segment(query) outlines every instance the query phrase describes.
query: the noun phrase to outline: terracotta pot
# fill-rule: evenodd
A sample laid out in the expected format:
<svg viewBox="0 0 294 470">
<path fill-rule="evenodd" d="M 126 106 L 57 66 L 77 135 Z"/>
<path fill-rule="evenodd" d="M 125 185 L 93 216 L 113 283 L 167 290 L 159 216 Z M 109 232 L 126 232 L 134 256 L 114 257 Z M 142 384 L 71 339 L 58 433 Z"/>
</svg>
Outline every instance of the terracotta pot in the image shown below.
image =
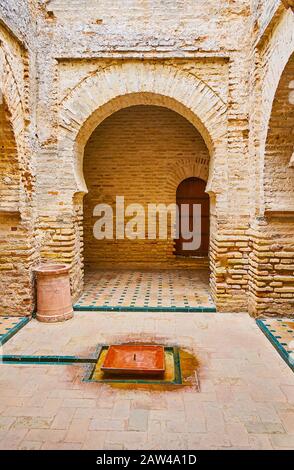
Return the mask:
<svg viewBox="0 0 294 470">
<path fill-rule="evenodd" d="M 66 320 L 72 318 L 73 314 L 73 310 L 70 290 L 69 267 L 64 264 L 45 264 L 39 266 L 34 270 L 37 275 L 37 312 L 36 317 L 39 321 L 46 322 L 57 322 Z"/>
</svg>

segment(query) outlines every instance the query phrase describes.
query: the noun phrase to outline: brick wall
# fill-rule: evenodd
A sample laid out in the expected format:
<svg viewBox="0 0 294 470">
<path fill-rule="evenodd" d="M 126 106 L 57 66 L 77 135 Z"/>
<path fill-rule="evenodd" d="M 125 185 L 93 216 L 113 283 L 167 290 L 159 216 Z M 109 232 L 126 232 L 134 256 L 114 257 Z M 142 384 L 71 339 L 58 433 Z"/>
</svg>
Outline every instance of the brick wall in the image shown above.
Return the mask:
<svg viewBox="0 0 294 470">
<path fill-rule="evenodd" d="M 33 309 L 34 299 L 32 276 L 32 265 L 38 260 L 38 253 L 36 240 L 34 236 L 34 159 L 36 147 L 35 118 L 34 110 L 35 96 L 35 76 L 33 72 L 34 53 L 28 49 L 30 40 L 33 36 L 34 29 L 29 27 L 31 19 L 24 2 L 10 2 L 2 1 L 0 7 L 0 17 L 4 14 L 7 18 L 7 24 L 0 21 L 0 198 L 0 315 L 30 315 Z"/>
<path fill-rule="evenodd" d="M 0 144 L 1 148 L 0 171 L 0 211 L 11 212 L 19 211 L 19 196 L 20 172 L 17 157 L 17 150 L 12 127 L 9 121 L 9 114 L 7 106 L 2 99 L 2 104 L 0 104 Z"/>
<path fill-rule="evenodd" d="M 265 198 L 265 211 L 274 210 L 287 211 L 291 206 L 294 211 L 294 168 L 288 167 L 294 150 L 294 105 L 290 101 L 290 83 L 294 81 L 294 54 L 293 54 L 286 67 L 283 73 L 275 96 L 270 119 L 265 154 L 264 182 Z"/>
<path fill-rule="evenodd" d="M 31 255 L 30 238 L 27 228 L 22 222 L 21 217 L 21 203 L 23 203 L 23 195 L 21 192 L 21 175 L 18 161 L 16 144 L 7 106 L 4 101 L 0 107 L 0 222 L 0 281 L 1 285 L 0 306 L 0 315 L 3 314 L 17 315 L 22 314 L 29 315 L 31 312 L 32 298 L 31 287 L 31 278 L 29 270 L 29 259 Z"/>
<path fill-rule="evenodd" d="M 92 135 L 85 148 L 84 165 L 84 175 L 89 192 L 84 198 L 84 249 L 85 265 L 92 267 L 109 265 L 126 266 L 134 264 L 149 267 L 160 264 L 166 267 L 174 264 L 174 243 L 170 236 L 168 240 L 142 240 L 96 240 L 93 235 L 93 226 L 98 217 L 93 217 L 93 209 L 97 203 L 106 203 L 111 205 L 115 211 L 115 196 L 125 196 L 125 204 L 140 203 L 147 209 L 147 203 L 158 203 L 170 204 L 176 202 L 176 188 L 183 179 L 192 176 L 203 177 L 206 181 L 208 174 L 209 154 L 202 137 L 190 123 L 173 111 L 157 106 L 133 106 L 119 111 L 100 124 Z"/>
</svg>

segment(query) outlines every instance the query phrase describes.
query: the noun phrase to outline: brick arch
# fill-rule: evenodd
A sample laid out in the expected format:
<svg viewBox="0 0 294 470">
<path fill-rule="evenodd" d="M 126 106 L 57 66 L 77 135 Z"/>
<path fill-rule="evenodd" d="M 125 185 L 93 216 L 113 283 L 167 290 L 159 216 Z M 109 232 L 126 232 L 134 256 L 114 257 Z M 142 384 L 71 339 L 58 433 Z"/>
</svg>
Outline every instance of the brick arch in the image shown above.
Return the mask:
<svg viewBox="0 0 294 470">
<path fill-rule="evenodd" d="M 192 123 L 202 136 L 209 150 L 211 159 L 208 186 L 208 191 L 217 193 L 222 191 L 223 185 L 217 183 L 216 173 L 223 183 L 226 166 L 225 162 L 226 152 L 225 136 L 226 132 L 226 105 L 218 95 L 205 83 L 189 73 L 183 72 L 172 66 L 140 63 L 135 63 L 112 66 L 89 76 L 76 86 L 60 104 L 60 129 L 59 150 L 65 162 L 69 162 L 74 167 L 75 183 L 74 192 L 87 192 L 82 170 L 82 161 L 84 147 L 93 131 L 106 117 L 122 108 L 138 104 L 159 105 L 176 111 Z M 217 165 L 218 171 L 214 172 Z"/>
<path fill-rule="evenodd" d="M 202 155 L 198 158 L 193 161 L 190 159 L 183 158 L 179 161 L 179 165 L 176 167 L 171 167 L 167 177 L 166 185 L 168 189 L 168 191 L 174 194 L 179 184 L 184 180 L 188 178 L 193 177 L 199 178 L 207 182 L 209 175 L 209 155 L 207 151 L 207 155 Z"/>
<path fill-rule="evenodd" d="M 261 155 L 264 156 L 269 127 L 274 101 L 282 75 L 289 60 L 294 51 L 294 16 L 290 9 L 285 12 L 282 20 L 278 26 L 273 39 L 273 43 L 271 47 L 272 52 L 266 65 L 266 70 L 263 81 L 262 90 L 262 107 L 263 123 L 261 141 Z"/>
<path fill-rule="evenodd" d="M 1 243 L 0 254 L 1 276 L 0 289 L 2 293 L 0 300 L 0 315 L 7 314 L 14 315 L 18 314 L 30 315 L 32 308 L 32 279 L 30 271 L 34 256 L 34 244 L 32 236 L 33 230 L 31 208 L 28 202 L 31 195 L 31 174 L 29 170 L 29 154 L 26 133 L 26 121 L 22 97 L 22 92 L 13 71 L 13 59 L 6 48 L 6 44 L 2 44 L 0 48 L 0 135 L 2 150 L 0 161 L 0 233 Z"/>
<path fill-rule="evenodd" d="M 4 97 L 0 101 L 0 147 L 1 151 L 0 164 L 0 210 L 3 212 L 19 212 L 20 171 L 17 154 L 18 155 L 16 143 L 10 117 L 10 113 Z"/>
<path fill-rule="evenodd" d="M 12 69 L 8 55 L 4 48 L 5 47 L 0 47 L 0 93 L 3 97 L 9 111 L 10 116 L 10 120 L 14 135 L 18 152 L 20 167 L 24 162 L 24 141 L 25 119 L 24 115 L 25 115 L 20 91 Z"/>
<path fill-rule="evenodd" d="M 278 85 L 272 107 L 269 123 L 264 158 L 264 188 L 265 210 L 285 210 L 293 205 L 294 189 L 294 171 L 289 166 L 294 154 L 294 102 L 291 98 L 294 85 L 294 51 L 284 69 Z"/>
</svg>

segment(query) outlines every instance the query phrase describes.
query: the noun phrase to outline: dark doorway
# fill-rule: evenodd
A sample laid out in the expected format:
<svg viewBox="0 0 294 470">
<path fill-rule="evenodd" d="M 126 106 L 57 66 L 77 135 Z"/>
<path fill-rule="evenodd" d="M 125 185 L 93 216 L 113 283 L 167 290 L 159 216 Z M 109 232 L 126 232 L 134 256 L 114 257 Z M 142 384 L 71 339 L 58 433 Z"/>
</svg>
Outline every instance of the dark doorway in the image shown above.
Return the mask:
<svg viewBox="0 0 294 470">
<path fill-rule="evenodd" d="M 206 182 L 196 177 L 190 177 L 181 182 L 177 189 L 176 197 L 176 201 L 179 208 L 179 226 L 180 228 L 184 216 L 180 211 L 181 204 L 189 204 L 189 228 L 192 232 L 193 226 L 193 204 L 201 204 L 201 246 L 196 250 L 189 250 L 183 249 L 183 243 L 191 240 L 184 240 L 181 235 L 176 241 L 175 247 L 176 249 L 175 254 L 177 255 L 189 257 L 193 256 L 198 257 L 208 257 L 209 241 L 209 195 L 205 192 Z"/>
</svg>

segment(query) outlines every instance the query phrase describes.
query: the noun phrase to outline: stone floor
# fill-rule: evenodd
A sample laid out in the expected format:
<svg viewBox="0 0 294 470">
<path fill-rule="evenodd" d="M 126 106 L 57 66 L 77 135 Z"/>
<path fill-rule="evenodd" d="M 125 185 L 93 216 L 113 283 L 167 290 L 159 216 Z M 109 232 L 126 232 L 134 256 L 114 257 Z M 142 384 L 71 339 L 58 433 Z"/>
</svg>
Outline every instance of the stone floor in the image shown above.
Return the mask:
<svg viewBox="0 0 294 470">
<path fill-rule="evenodd" d="M 126 307 L 135 310 L 139 308 L 145 310 L 152 309 L 175 309 L 180 308 L 186 310 L 198 308 L 210 309 L 214 307 L 209 291 L 209 275 L 207 270 L 191 270 L 178 269 L 180 270 L 144 271 L 135 271 L 131 270 L 119 271 L 95 271 L 87 273 L 85 277 L 85 288 L 83 294 L 77 302 L 75 306 L 76 310 L 88 308 L 89 309 L 94 309 L 98 307 L 106 309 L 122 309 Z"/>
<path fill-rule="evenodd" d="M 166 392 L 158 392 L 138 390 L 122 390 L 99 384 L 83 382 L 85 370 L 83 365 L 0 365 L 0 449 L 221 449 L 294 449 L 294 375 L 256 324 L 247 314 L 119 312 L 112 313 L 77 312 L 72 320 L 59 324 L 43 324 L 33 320 L 3 346 L 4 354 L 52 354 L 85 355 L 92 353 L 98 343 L 117 342 L 127 340 L 155 340 L 168 344 L 177 344 L 196 354 L 200 362 L 199 374 L 201 391 L 189 388 Z"/>
</svg>

